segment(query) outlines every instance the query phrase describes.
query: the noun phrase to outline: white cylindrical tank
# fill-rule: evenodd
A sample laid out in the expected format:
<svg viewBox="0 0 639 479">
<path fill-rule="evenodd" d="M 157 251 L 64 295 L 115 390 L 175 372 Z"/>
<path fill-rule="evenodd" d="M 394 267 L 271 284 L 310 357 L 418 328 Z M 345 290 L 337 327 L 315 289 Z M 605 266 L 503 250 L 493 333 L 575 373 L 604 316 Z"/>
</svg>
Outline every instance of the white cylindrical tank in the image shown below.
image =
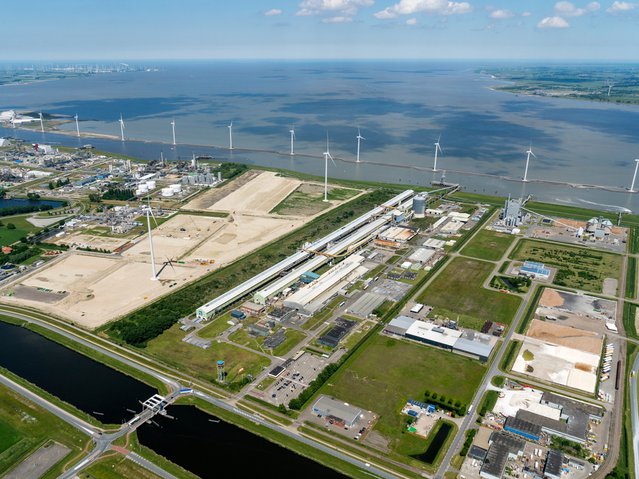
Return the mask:
<svg viewBox="0 0 639 479">
<path fill-rule="evenodd" d="M 161 193 L 162 196 L 165 197 L 170 197 L 174 196 L 174 190 L 171 188 L 162 188 Z"/>
<path fill-rule="evenodd" d="M 168 187 L 175 193 L 180 193 L 182 190 L 182 185 L 180 184 L 173 184 Z"/>
<path fill-rule="evenodd" d="M 425 213 L 426 197 L 422 194 L 417 194 L 413 199 L 413 203 L 412 205 L 415 215 L 419 216 L 423 216 Z"/>
<path fill-rule="evenodd" d="M 156 187 L 156 181 L 154 180 L 151 180 L 147 181 L 146 185 L 149 190 L 155 189 Z"/>
</svg>

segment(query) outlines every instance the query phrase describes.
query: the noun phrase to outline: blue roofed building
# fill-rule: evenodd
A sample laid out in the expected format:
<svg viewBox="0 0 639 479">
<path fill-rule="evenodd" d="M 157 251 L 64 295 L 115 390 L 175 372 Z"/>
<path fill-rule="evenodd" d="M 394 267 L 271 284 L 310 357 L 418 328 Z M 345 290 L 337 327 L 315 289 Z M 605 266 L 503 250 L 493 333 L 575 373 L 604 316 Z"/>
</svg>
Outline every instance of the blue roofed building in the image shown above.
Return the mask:
<svg viewBox="0 0 639 479">
<path fill-rule="evenodd" d="M 552 271 L 542 263 L 533 261 L 525 261 L 519 270 L 521 275 L 534 278 L 535 279 L 548 279 Z"/>
</svg>

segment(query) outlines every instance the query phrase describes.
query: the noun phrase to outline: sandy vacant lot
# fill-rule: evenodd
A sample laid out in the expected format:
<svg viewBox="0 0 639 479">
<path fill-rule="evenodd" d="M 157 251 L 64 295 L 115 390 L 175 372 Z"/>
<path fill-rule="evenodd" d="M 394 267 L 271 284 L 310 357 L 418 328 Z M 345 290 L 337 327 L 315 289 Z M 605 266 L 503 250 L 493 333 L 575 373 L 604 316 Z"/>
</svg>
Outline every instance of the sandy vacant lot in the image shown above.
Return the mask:
<svg viewBox="0 0 639 479">
<path fill-rule="evenodd" d="M 56 244 L 64 244 L 70 246 L 87 247 L 95 249 L 104 249 L 112 252 L 129 241 L 127 238 L 120 238 L 85 234 L 79 233 L 73 233 L 75 234 L 65 235 L 55 239 L 53 242 Z"/>
<path fill-rule="evenodd" d="M 286 219 L 282 219 L 265 216 L 258 216 L 234 214 L 228 222 L 207 240 L 189 254 L 185 259 L 190 260 L 215 260 L 216 267 L 229 263 L 235 259 L 254 250 L 259 246 L 263 245 L 301 226 L 305 221 Z"/>
<path fill-rule="evenodd" d="M 151 281 L 151 264 L 140 262 L 131 262 L 121 258 L 112 258 L 81 254 L 71 254 L 22 281 L 22 286 L 28 288 L 43 288 L 56 292 L 66 291 L 68 294 L 60 300 L 52 303 L 35 300 L 35 294 L 32 300 L 9 296 L 3 296 L 1 301 L 25 304 L 67 318 L 89 328 L 95 328 L 148 302 L 170 291 L 169 285 L 174 284 L 180 285 L 197 277 L 205 272 L 205 268 L 197 266 L 174 265 L 174 269 L 169 267 L 165 268 L 159 280 Z"/>
<path fill-rule="evenodd" d="M 193 215 L 178 214 L 156 228 L 152 232 L 156 262 L 163 262 L 167 258 L 179 260 L 185 254 L 223 229 L 227 221 L 227 219 Z M 147 233 L 136 240 L 136 245 L 125 252 L 123 256 L 133 259 L 150 260 L 150 248 Z"/>
<path fill-rule="evenodd" d="M 261 174 L 261 172 L 256 170 L 250 170 L 228 183 L 227 183 L 220 187 L 212 188 L 198 195 L 183 207 L 184 210 L 199 210 L 203 211 L 210 210 L 213 204 L 231 193 Z"/>
<path fill-rule="evenodd" d="M 600 358 L 599 354 L 593 354 L 570 348 L 545 342 L 532 338 L 526 338 L 512 368 L 514 372 L 530 375 L 541 380 L 555 383 L 591 393 L 595 390 L 597 379 L 596 373 Z M 532 359 L 525 359 L 524 356 L 532 355 Z"/>
<path fill-rule="evenodd" d="M 596 333 L 579 329 L 572 327 L 560 325 L 553 322 L 533 320 L 527 334 L 527 336 L 555 344 L 564 346 L 597 355 L 601 353 L 603 345 L 603 339 Z"/>
<path fill-rule="evenodd" d="M 217 211 L 249 212 L 254 213 L 267 213 L 294 191 L 302 182 L 296 179 L 281 177 L 273 172 L 262 172 L 261 174 L 212 205 L 209 209 Z"/>
</svg>

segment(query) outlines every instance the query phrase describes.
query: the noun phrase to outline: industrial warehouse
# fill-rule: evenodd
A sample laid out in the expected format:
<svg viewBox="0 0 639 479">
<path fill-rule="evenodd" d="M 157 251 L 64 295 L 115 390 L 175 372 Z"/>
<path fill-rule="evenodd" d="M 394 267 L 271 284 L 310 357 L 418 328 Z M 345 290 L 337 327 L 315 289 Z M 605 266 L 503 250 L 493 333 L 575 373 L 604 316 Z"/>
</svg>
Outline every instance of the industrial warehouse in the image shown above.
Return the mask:
<svg viewBox="0 0 639 479">
<path fill-rule="evenodd" d="M 431 321 L 421 321 L 405 316 L 398 316 L 386 325 L 384 331 L 396 335 L 421 342 L 429 345 L 443 348 L 456 353 L 469 356 L 482 361 L 487 361 L 497 341 L 496 337 L 470 330 L 463 331 L 439 325 Z"/>
</svg>

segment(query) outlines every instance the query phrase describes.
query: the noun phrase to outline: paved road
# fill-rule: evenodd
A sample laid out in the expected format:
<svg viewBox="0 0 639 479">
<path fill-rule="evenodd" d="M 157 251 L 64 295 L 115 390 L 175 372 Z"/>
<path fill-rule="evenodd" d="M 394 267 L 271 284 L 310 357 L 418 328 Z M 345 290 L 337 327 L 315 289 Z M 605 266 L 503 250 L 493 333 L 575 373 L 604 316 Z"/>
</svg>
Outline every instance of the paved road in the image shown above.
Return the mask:
<svg viewBox="0 0 639 479">
<path fill-rule="evenodd" d="M 639 407 L 637 389 L 637 383 L 639 375 L 639 355 L 637 355 L 632 365 L 631 374 L 634 373 L 634 378 L 631 377 L 628 385 L 626 386 L 630 388 L 631 415 L 632 417 L 632 430 L 633 436 L 632 440 L 633 448 L 635 473 L 635 477 L 639 479 Z"/>
</svg>

